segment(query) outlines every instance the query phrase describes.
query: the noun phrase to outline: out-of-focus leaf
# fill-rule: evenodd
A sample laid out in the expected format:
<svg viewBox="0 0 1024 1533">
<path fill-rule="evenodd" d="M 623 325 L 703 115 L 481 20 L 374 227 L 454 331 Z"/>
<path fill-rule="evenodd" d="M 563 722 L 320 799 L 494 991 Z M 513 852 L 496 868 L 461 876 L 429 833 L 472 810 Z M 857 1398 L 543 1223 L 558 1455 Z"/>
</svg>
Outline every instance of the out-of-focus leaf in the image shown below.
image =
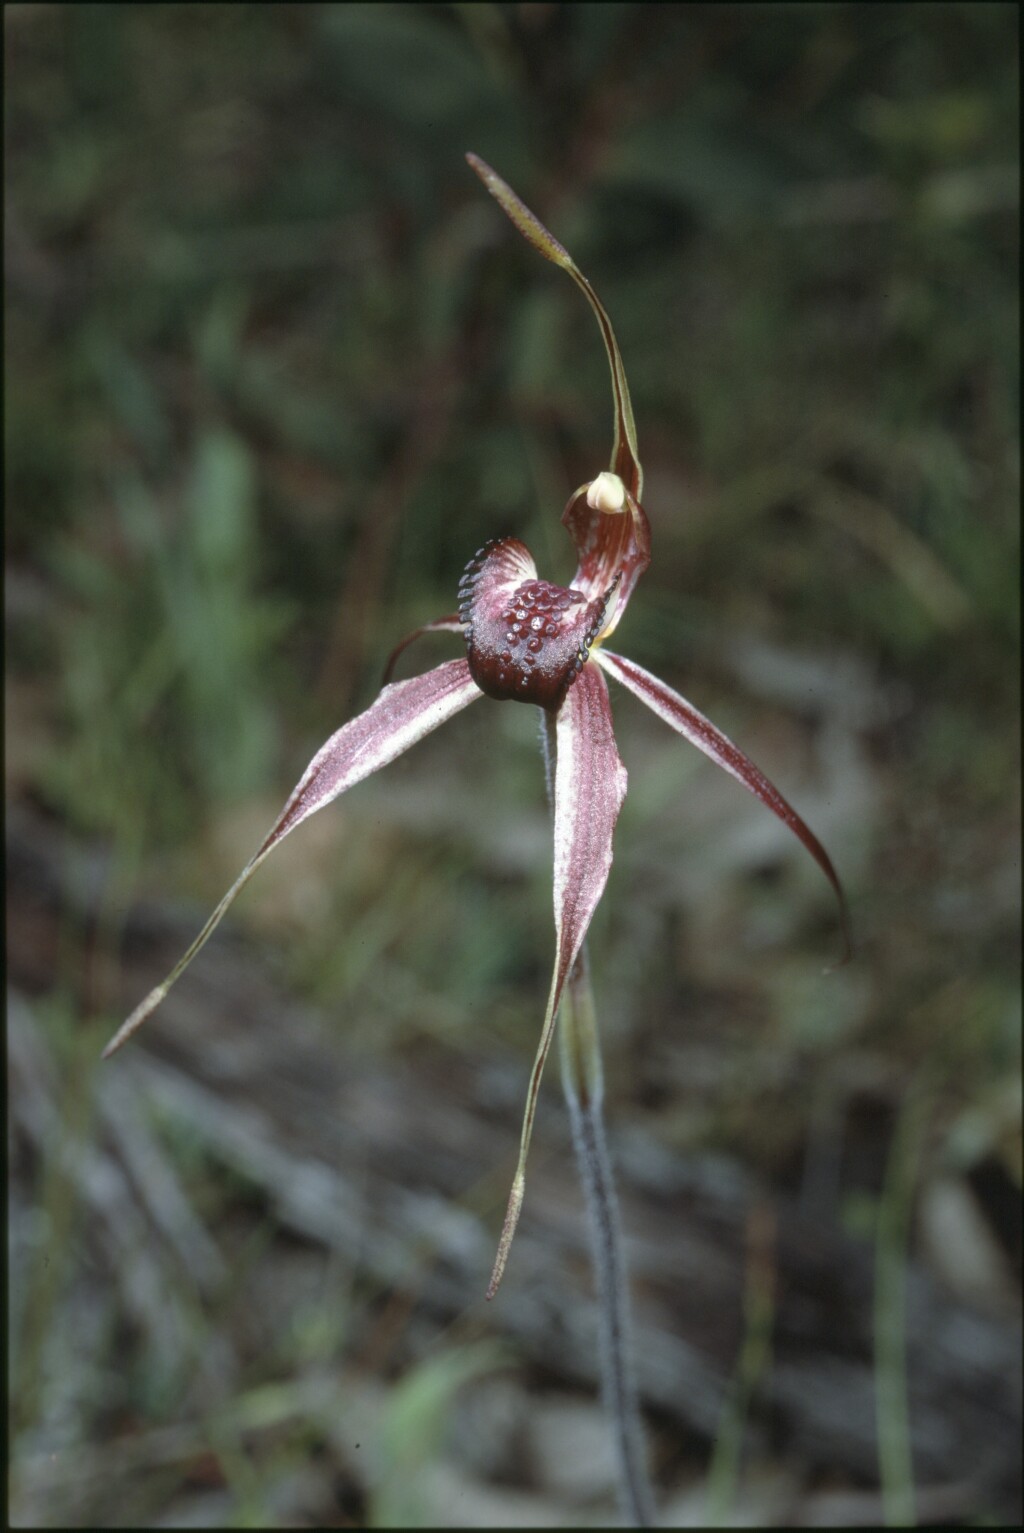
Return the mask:
<svg viewBox="0 0 1024 1533">
<path fill-rule="evenodd" d="M 114 412 L 137 443 L 152 460 L 160 460 L 166 453 L 170 444 L 170 432 L 166 415 L 148 372 L 111 331 L 97 327 L 87 334 L 84 347 L 89 362 Z"/>
<path fill-rule="evenodd" d="M 447 1351 L 413 1368 L 392 1393 L 381 1424 L 379 1447 L 379 1483 L 372 1502 L 370 1525 L 379 1528 L 432 1526 L 435 1520 L 430 1507 L 424 1504 L 421 1472 L 436 1458 L 450 1420 L 454 1396 L 463 1385 L 506 1364 L 506 1350 L 490 1342 Z"/>
<path fill-rule="evenodd" d="M 608 185 L 644 190 L 691 205 L 715 225 L 763 213 L 793 180 L 794 169 L 782 153 L 768 145 L 753 123 L 739 122 L 735 101 L 711 91 L 707 96 L 693 95 L 683 107 L 662 114 L 639 117 L 615 144 L 601 178 Z"/>
<path fill-rule="evenodd" d="M 241 580 L 251 564 L 256 534 L 254 510 L 255 479 L 250 455 L 238 438 L 225 428 L 211 428 L 198 441 L 189 497 L 192 542 L 203 568 L 210 576 Z"/>
<path fill-rule="evenodd" d="M 342 5 L 326 7 L 321 14 L 321 33 L 330 50 L 331 77 L 337 86 L 396 122 L 411 125 L 417 135 L 437 133 L 504 110 L 507 101 L 490 73 L 484 70 L 464 31 L 454 21 L 441 25 L 427 13 L 411 5 Z"/>
</svg>

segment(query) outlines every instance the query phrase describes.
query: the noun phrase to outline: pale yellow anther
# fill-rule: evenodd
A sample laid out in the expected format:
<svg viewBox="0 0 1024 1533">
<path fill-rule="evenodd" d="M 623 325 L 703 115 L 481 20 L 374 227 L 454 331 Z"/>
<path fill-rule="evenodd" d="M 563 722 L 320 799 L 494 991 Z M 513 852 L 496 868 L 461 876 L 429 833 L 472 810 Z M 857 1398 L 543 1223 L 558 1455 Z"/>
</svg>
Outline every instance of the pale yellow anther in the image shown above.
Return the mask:
<svg viewBox="0 0 1024 1533">
<path fill-rule="evenodd" d="M 610 471 L 602 471 L 589 486 L 586 497 L 589 508 L 610 514 L 621 513 L 625 507 L 626 495 L 624 483 L 618 475 Z"/>
</svg>

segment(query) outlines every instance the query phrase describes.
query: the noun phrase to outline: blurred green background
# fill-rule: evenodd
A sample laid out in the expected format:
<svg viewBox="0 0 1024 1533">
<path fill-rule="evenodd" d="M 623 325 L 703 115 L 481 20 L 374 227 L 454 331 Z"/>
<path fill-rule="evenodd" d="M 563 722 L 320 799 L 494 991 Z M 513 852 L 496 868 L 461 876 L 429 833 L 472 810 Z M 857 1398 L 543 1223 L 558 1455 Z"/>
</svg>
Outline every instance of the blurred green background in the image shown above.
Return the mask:
<svg viewBox="0 0 1024 1533">
<path fill-rule="evenodd" d="M 826 1223 L 869 1263 L 881 1454 L 864 1467 L 808 1454 L 760 1375 L 710 1416 L 667 1389 L 650 1419 L 660 1496 L 701 1496 L 710 1460 L 717 1494 L 770 1522 L 814 1495 L 871 1494 L 890 1518 L 922 1476 L 901 1348 L 902 1262 L 1012 1339 L 1020 1277 L 1017 7 L 984 5 L 6 6 L 6 739 L 11 1086 L 12 1517 L 19 1523 L 387 1523 L 452 1518 L 599 1521 L 610 1504 L 546 1480 L 537 1454 L 469 1453 L 457 1411 L 487 1382 L 475 1427 L 500 1445 L 586 1382 L 522 1357 L 540 1298 L 512 1324 L 530 1248 L 485 1314 L 481 1305 L 551 959 L 549 841 L 532 712 L 483 703 L 296 834 L 264 869 L 170 1007 L 124 1057 L 96 1072 L 99 1045 L 180 949 L 250 854 L 317 745 L 374 696 L 389 648 L 414 625 L 452 610 L 462 565 L 488 536 L 522 536 L 546 576 L 566 582 L 574 565 L 558 516 L 569 492 L 607 463 L 611 399 L 599 334 L 577 292 L 519 239 L 462 161 L 471 148 L 493 163 L 572 251 L 614 319 L 633 394 L 655 552 L 616 645 L 674 685 L 748 749 L 828 845 L 851 896 L 857 962 L 822 978 L 839 945 L 828 887 L 771 816 L 625 696 L 612 697 L 631 786 L 592 946 L 627 1207 L 657 1155 L 737 1168 L 772 1206 L 827 1192 Z M 436 1204 L 472 1224 L 471 1251 L 446 1297 L 422 1306 L 397 1265 L 297 1230 L 285 1160 L 278 1203 L 248 1150 L 231 1155 L 166 1083 L 196 1079 L 244 1104 L 289 1066 L 287 1020 L 341 1078 L 434 1082 L 450 1165 L 396 1106 L 392 1141 L 409 1137 Z M 1009 1419 L 992 1472 L 953 1517 L 1019 1516 L 1016 1427 Z M 569 1159 L 552 1068 L 523 1220 Z M 364 1449 L 338 1446 L 336 1396 L 315 1394 L 325 1370 L 360 1407 Z M 358 1182 L 365 1168 L 313 1137 L 295 1164 Z M 269 1093 L 256 1143 L 294 1128 L 294 1107 Z M 403 675 L 460 652 L 442 635 L 402 660 Z M 482 1112 L 501 1130 L 481 1165 L 469 1121 Z M 793 1488 L 782 1512 L 762 1485 L 769 1472 Z"/>
</svg>

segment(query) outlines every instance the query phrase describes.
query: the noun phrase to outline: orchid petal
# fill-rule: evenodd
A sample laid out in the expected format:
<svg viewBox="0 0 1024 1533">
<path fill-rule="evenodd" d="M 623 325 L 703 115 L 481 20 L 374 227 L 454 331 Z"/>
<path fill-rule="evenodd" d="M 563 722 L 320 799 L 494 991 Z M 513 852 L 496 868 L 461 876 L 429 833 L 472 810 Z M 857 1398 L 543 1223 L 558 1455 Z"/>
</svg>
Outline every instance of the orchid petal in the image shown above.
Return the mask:
<svg viewBox="0 0 1024 1533">
<path fill-rule="evenodd" d="M 463 633 L 463 622 L 457 613 L 429 622 L 417 628 L 407 635 L 392 651 L 388 658 L 383 675 L 382 686 L 390 684 L 397 661 L 406 648 L 426 634 L 437 632 Z"/>
<path fill-rule="evenodd" d="M 117 1051 L 157 1007 L 175 981 L 202 948 L 246 882 L 273 848 L 302 821 L 357 783 L 385 766 L 476 698 L 482 695 L 470 675 L 465 659 L 446 662 L 425 674 L 385 687 L 373 704 L 363 713 L 336 732 L 315 755 L 288 800 L 277 822 L 169 976 L 145 998 L 121 1027 L 102 1053 L 105 1059 Z"/>
<path fill-rule="evenodd" d="M 851 946 L 845 898 L 840 881 L 827 852 L 803 820 L 756 765 L 708 719 L 682 697 L 658 678 L 630 660 L 602 648 L 594 651 L 594 657 L 604 670 L 631 691 L 656 714 L 739 781 L 777 816 L 798 838 L 814 858 L 832 886 L 838 900 L 844 944 L 843 964 L 851 957 Z"/>
<path fill-rule="evenodd" d="M 595 667 L 587 663 L 570 689 L 555 721 L 556 747 L 554 802 L 554 873 L 553 886 L 556 935 L 556 954 L 551 988 L 536 1057 L 530 1077 L 518 1163 L 487 1298 L 493 1297 L 501 1280 L 521 1208 L 525 1183 L 525 1166 L 541 1080 L 565 983 L 581 950 L 592 917 L 604 889 L 612 861 L 612 833 L 626 792 L 627 774 L 616 749 L 607 684 Z"/>
</svg>

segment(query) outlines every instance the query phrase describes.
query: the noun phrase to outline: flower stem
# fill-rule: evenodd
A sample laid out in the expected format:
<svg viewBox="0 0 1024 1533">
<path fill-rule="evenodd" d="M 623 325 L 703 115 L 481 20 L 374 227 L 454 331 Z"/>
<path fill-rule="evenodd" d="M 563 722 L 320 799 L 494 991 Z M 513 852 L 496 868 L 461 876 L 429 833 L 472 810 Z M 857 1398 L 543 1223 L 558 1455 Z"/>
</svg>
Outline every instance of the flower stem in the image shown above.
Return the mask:
<svg viewBox="0 0 1024 1533">
<path fill-rule="evenodd" d="M 613 1431 L 622 1511 L 633 1526 L 652 1527 L 655 1521 L 653 1496 L 647 1469 L 640 1412 L 632 1366 L 629 1291 L 616 1192 L 603 1124 L 601 1066 L 587 956 L 584 948 L 570 978 L 559 1021 L 563 1082 L 571 1122 L 574 1145 L 589 1216 L 592 1259 L 595 1271 L 600 1325 L 603 1392 Z"/>
<path fill-rule="evenodd" d="M 587 948 L 585 943 L 569 976 L 558 1017 L 563 1086 L 570 1116 L 573 1140 L 589 1218 L 591 1251 L 595 1271 L 601 1340 L 602 1391 L 613 1434 L 617 1464 L 619 1496 L 624 1516 L 635 1527 L 655 1526 L 654 1499 L 647 1468 L 640 1409 L 632 1366 L 629 1292 L 617 1198 L 603 1123 L 603 1075 Z M 553 723 L 549 714 L 542 712 L 541 736 L 550 795 L 554 754 Z"/>
</svg>

